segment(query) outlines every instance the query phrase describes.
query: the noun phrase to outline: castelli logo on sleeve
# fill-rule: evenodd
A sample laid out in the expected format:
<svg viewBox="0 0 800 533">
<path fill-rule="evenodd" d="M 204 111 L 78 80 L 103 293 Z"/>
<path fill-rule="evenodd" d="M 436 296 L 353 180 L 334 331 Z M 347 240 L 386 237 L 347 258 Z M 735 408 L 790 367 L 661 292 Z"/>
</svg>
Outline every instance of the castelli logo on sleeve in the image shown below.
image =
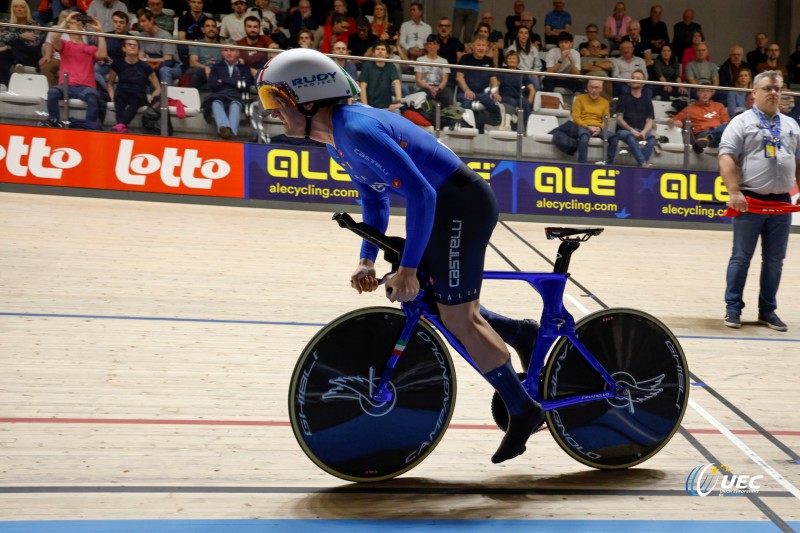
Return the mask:
<svg viewBox="0 0 800 533">
<path fill-rule="evenodd" d="M 223 178 L 229 175 L 232 167 L 225 161 L 221 159 L 204 159 L 199 156 L 196 149 L 180 149 L 172 147 L 165 147 L 161 157 L 147 153 L 134 153 L 134 147 L 135 141 L 126 139 L 120 142 L 115 168 L 117 178 L 122 182 L 129 185 L 144 185 L 148 176 L 157 173 L 164 184 L 171 187 L 178 187 L 182 184 L 187 187 L 195 189 L 210 189 L 214 180 Z"/>
<path fill-rule="evenodd" d="M 9 139 L 7 147 L 0 146 L 0 160 L 5 160 L 5 167 L 12 176 L 25 177 L 29 175 L 37 178 L 50 179 L 61 179 L 63 170 L 74 168 L 80 164 L 82 160 L 81 153 L 71 148 L 58 148 L 52 149 L 47 143 L 47 139 L 36 137 L 31 139 L 30 144 L 26 143 L 25 137 L 12 135 Z"/>
</svg>

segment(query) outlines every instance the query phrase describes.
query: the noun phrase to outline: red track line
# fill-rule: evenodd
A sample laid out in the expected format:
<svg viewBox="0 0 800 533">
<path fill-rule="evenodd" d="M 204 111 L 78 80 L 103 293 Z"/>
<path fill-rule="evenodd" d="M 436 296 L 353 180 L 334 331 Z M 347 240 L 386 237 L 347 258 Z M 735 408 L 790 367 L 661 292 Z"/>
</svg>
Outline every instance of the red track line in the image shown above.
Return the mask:
<svg viewBox="0 0 800 533">
<path fill-rule="evenodd" d="M 288 421 L 231 420 L 179 419 L 135 419 L 113 418 L 13 418 L 0 418 L 0 423 L 13 424 L 117 424 L 140 425 L 193 425 L 216 426 L 255 426 L 282 427 L 291 426 Z M 497 427 L 492 424 L 451 424 L 449 428 L 461 430 L 491 430 Z M 800 436 L 800 431 L 782 430 L 770 431 L 774 436 Z M 689 429 L 688 432 L 692 434 L 720 434 L 716 429 Z M 758 435 L 761 433 L 751 429 L 735 429 L 731 432 L 740 435 Z"/>
</svg>

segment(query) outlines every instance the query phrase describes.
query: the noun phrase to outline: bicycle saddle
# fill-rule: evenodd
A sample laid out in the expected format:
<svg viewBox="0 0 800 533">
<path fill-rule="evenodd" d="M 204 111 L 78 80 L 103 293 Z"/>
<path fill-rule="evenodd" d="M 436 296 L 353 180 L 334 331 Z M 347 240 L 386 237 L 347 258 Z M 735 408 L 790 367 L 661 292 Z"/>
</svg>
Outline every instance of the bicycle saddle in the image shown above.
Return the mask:
<svg viewBox="0 0 800 533">
<path fill-rule="evenodd" d="M 555 227 L 546 227 L 545 231 L 547 239 L 550 240 L 557 238 L 561 240 L 579 240 L 584 241 L 589 239 L 590 237 L 598 235 L 604 231 L 604 228 L 577 228 Z M 581 236 L 574 239 L 569 238 L 574 236 Z"/>
</svg>

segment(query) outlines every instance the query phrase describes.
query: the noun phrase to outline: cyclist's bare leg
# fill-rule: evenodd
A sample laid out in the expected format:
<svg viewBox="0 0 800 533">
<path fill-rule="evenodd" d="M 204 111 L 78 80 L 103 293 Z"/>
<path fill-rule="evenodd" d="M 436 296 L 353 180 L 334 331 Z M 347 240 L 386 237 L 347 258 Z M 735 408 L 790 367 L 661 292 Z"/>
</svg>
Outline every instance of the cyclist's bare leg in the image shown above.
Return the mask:
<svg viewBox="0 0 800 533">
<path fill-rule="evenodd" d="M 513 367 L 504 342 L 480 314 L 480 303 L 476 301 L 455 305 L 438 304 L 441 319 L 445 326 L 464 346 L 484 376 L 498 392 L 509 412 L 509 424 L 505 435 L 497 451 L 492 458 L 493 463 L 499 463 L 517 456 L 525 451 L 525 444 L 532 433 L 544 420 L 544 412 L 540 405 L 532 400 L 521 384 Z"/>
</svg>

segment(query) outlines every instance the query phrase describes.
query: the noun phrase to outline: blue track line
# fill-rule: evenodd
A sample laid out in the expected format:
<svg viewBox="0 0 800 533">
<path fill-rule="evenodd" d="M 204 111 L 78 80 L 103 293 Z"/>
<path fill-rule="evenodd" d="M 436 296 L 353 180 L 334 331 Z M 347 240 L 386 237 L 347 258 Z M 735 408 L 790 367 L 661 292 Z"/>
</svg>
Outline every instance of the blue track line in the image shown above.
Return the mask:
<svg viewBox="0 0 800 533">
<path fill-rule="evenodd" d="M 285 321 L 270 321 L 223 319 L 195 318 L 162 317 L 102 315 L 97 315 L 45 313 L 0 312 L 0 316 L 19 317 L 52 318 L 85 319 L 112 320 L 155 321 L 206 323 L 235 324 L 270 325 L 312 327 L 320 328 L 328 324 L 325 323 L 297 322 Z M 796 338 L 772 338 L 723 336 L 676 335 L 680 339 L 715 340 L 782 342 L 799 343 L 800 339 Z"/>
</svg>

